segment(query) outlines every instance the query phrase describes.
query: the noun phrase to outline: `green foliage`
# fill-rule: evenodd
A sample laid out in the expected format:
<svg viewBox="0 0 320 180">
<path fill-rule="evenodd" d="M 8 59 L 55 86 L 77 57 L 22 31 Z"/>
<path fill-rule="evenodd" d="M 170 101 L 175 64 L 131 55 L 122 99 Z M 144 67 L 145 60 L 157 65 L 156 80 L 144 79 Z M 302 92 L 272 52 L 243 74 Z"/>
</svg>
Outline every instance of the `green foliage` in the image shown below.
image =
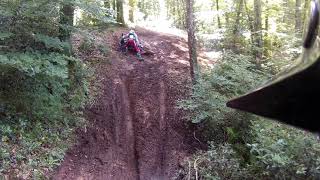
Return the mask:
<svg viewBox="0 0 320 180">
<path fill-rule="evenodd" d="M 208 151 L 203 152 L 199 152 L 191 159 L 186 161 L 184 165 L 184 170 L 180 172 L 179 176 L 184 177 L 184 179 L 188 179 L 185 177 L 190 177 L 190 179 L 210 179 L 214 180 L 225 179 L 244 179 L 253 178 L 249 173 L 247 169 L 242 167 L 239 162 L 240 160 L 236 158 L 236 154 L 233 149 L 229 144 L 223 144 L 218 146 L 214 145 L 216 143 L 211 143 Z"/>
<path fill-rule="evenodd" d="M 77 2 L 76 4 L 81 10 L 81 18 L 79 18 L 77 22 L 77 26 L 88 28 L 86 27 L 90 26 L 97 26 L 106 25 L 112 23 L 117 23 L 114 19 L 115 13 L 112 9 L 105 8 L 103 4 L 103 1 L 89 0 L 83 0 L 85 1 Z"/>
<path fill-rule="evenodd" d="M 266 37 L 264 37 L 265 45 L 264 50 L 264 54 L 265 54 L 267 58 L 266 59 L 262 61 L 262 64 L 263 68 L 273 74 L 276 74 L 283 70 L 292 64 L 295 59 L 300 55 L 302 51 L 301 44 L 302 39 L 301 38 L 297 38 L 294 34 L 290 35 L 291 34 L 277 33 L 271 33 Z"/>
<path fill-rule="evenodd" d="M 149 1 L 142 0 L 138 0 L 138 1 L 137 5 L 140 10 L 144 15 L 144 20 L 145 20 L 150 16 L 158 16 L 160 13 L 160 4 L 158 0 L 147 0 Z"/>
<path fill-rule="evenodd" d="M 305 17 L 294 13 L 296 2 L 292 0 L 277 1 L 273 0 L 264 1 L 259 5 L 256 1 L 237 1 L 225 0 L 212 1 L 198 0 L 194 9 L 197 22 L 197 36 L 200 43 L 209 51 L 222 51 L 223 55 L 222 59 L 216 63 L 213 70 L 202 74 L 198 82 L 193 88 L 192 96 L 186 100 L 180 102 L 179 106 L 191 113 L 189 119 L 202 130 L 205 140 L 213 141 L 214 145 L 206 152 L 200 152 L 190 162 L 192 168 L 188 168 L 189 164 L 184 165 L 185 170 L 182 176 L 187 178 L 190 173 L 185 169 L 189 169 L 194 180 L 197 172 L 193 165 L 196 160 L 199 167 L 197 170 L 199 179 L 238 179 L 242 178 L 251 179 L 319 179 L 319 142 L 314 136 L 302 131 L 272 122 L 244 113 L 226 108 L 225 103 L 232 98 L 246 93 L 251 89 L 292 64 L 301 53 L 301 34 L 296 32 L 295 22 L 300 19 L 306 20 L 308 9 L 308 1 L 303 1 L 303 5 L 298 8 Z M 170 18 L 179 19 L 180 6 L 168 0 L 169 4 L 168 13 Z M 263 33 L 263 46 L 257 46 L 256 35 Z M 261 16 L 255 10 L 254 5 L 262 6 Z M 259 24 L 255 21 L 260 18 L 262 29 L 256 29 Z M 253 58 L 257 52 L 263 52 L 262 57 Z M 217 29 L 218 14 L 222 28 Z M 225 164 L 221 163 L 225 159 L 233 160 Z M 179 21 L 174 21 L 175 26 L 179 27 Z M 214 151 L 215 157 L 207 156 Z M 225 142 L 230 144 L 226 149 Z M 225 50 L 232 50 L 233 54 Z M 218 1 L 220 7 L 216 6 Z"/>
<path fill-rule="evenodd" d="M 0 40 L 3 41 L 6 39 L 11 37 L 12 35 L 13 37 L 13 33 L 7 32 L 0 32 Z"/>
<path fill-rule="evenodd" d="M 274 123 L 262 119 L 262 120 L 255 121 L 252 127 L 252 135 L 254 136 L 253 143 L 248 144 L 255 159 L 250 168 L 261 173 L 263 176 L 271 178 L 282 179 L 290 178 L 299 179 L 313 178 L 318 179 L 320 176 L 320 161 L 319 157 L 320 153 L 320 147 L 319 142 L 314 135 L 282 124 Z"/>
<path fill-rule="evenodd" d="M 14 53 L 5 53 L 2 55 L 0 55 L 0 62 L 4 69 L 8 69 L 12 68 L 24 73 L 29 76 L 35 76 L 39 74 L 45 75 L 51 77 L 57 77 L 65 79 L 68 77 L 68 66 L 67 68 L 68 61 L 77 61 L 71 57 L 66 56 L 58 53 L 54 53 L 42 54 L 38 52 L 26 52 L 24 53 L 16 52 Z"/>
<path fill-rule="evenodd" d="M 51 64 L 42 68 L 35 67 L 36 71 L 31 67 L 25 66 L 24 60 L 27 60 L 29 56 L 11 56 L 17 59 L 21 58 L 18 65 L 14 64 L 2 63 L 0 67 L 2 74 L 0 77 L 0 127 L 5 129 L 0 129 L 1 142 L 0 151 L 4 153 L 5 157 L 1 158 L 1 163 L 0 174 L 11 174 L 12 178 L 33 177 L 31 173 L 35 173 L 44 175 L 46 171 L 52 170 L 63 158 L 64 152 L 70 144 L 70 136 L 73 128 L 83 123 L 80 119 L 81 115 L 81 109 L 84 104 L 86 88 L 84 82 L 84 74 L 80 74 L 75 80 L 82 83 L 75 87 L 68 77 L 67 64 L 58 68 Z M 70 92 L 71 86 L 74 90 Z M 80 68 L 76 71 L 83 71 Z M 46 62 L 43 58 L 41 62 Z"/>
<path fill-rule="evenodd" d="M 1 2 L 0 11 L 0 117 L 0 178 L 4 175 L 9 175 L 9 179 L 28 179 L 33 178 L 38 179 L 47 174 L 60 163 L 63 158 L 65 150 L 71 145 L 72 133 L 75 128 L 84 123 L 82 113 L 87 97 L 88 86 L 86 81 L 87 77 L 86 69 L 82 61 L 72 56 L 70 42 L 59 39 L 61 29 L 75 30 L 74 28 L 60 22 L 60 7 L 70 3 L 75 6 L 84 7 L 80 2 L 70 1 L 49 1 L 45 0 L 29 1 L 14 0 Z"/>
<path fill-rule="evenodd" d="M 249 150 L 245 145 L 249 138 L 250 123 L 254 116 L 227 108 L 224 103 L 231 98 L 244 93 L 253 87 L 259 82 L 263 81 L 268 75 L 257 69 L 255 65 L 251 62 L 252 60 L 251 56 L 237 55 L 231 52 L 225 52 L 223 57 L 215 66 L 212 71 L 202 74 L 194 88 L 192 96 L 188 99 L 180 102 L 179 107 L 191 112 L 190 120 L 194 123 L 198 123 L 203 133 L 202 135 L 205 140 L 212 141 L 218 145 L 226 142 L 231 143 L 232 147 L 237 153 L 237 158 L 241 159 L 241 163 L 245 163 L 251 160 Z"/>
<path fill-rule="evenodd" d="M 93 54 L 99 55 L 100 58 L 109 54 L 110 49 L 107 45 L 104 39 L 99 38 L 99 36 L 104 33 L 105 33 L 105 31 L 101 32 L 101 34 L 99 29 L 97 30 L 93 30 L 94 34 L 86 33 L 86 31 L 84 29 L 82 33 L 77 34 L 80 43 L 75 47 L 78 51 L 78 54 L 79 56 L 88 57 L 88 55 Z M 110 31 L 110 29 L 107 30 Z"/>
<path fill-rule="evenodd" d="M 178 28 L 182 29 L 186 29 L 186 10 L 185 1 L 183 0 L 166 0 L 167 8 L 167 14 L 168 18 L 172 21 L 172 25 Z"/>
<path fill-rule="evenodd" d="M 260 82 L 265 78 L 265 74 L 257 69 L 250 61 L 252 60 L 249 56 L 237 55 L 227 51 L 224 56 L 211 72 L 203 73 L 197 83 L 194 87 L 194 92 L 191 98 L 180 103 L 181 108 L 194 112 L 194 116 L 191 118 L 192 122 L 197 123 L 205 121 L 209 121 L 215 125 L 220 125 L 225 126 L 226 121 L 231 115 L 241 117 L 240 113 L 234 111 L 225 107 L 226 100 L 237 95 L 242 94 L 250 89 L 259 82 Z M 229 123 L 233 125 L 233 122 Z"/>
<path fill-rule="evenodd" d="M 63 52 L 64 51 L 70 49 L 70 44 L 69 44 L 66 42 L 61 42 L 59 38 L 55 37 L 51 37 L 46 35 L 40 34 L 36 34 L 34 37 L 36 42 L 38 42 L 43 43 L 46 49 L 50 49 L 51 50 Z"/>
<path fill-rule="evenodd" d="M 80 45 L 78 49 L 81 51 L 79 52 L 88 53 L 89 53 L 93 51 L 94 49 L 94 40 L 91 38 L 84 38 L 84 39 Z"/>
<path fill-rule="evenodd" d="M 69 147 L 68 143 L 70 143 L 72 139 L 70 135 L 73 129 L 67 121 L 54 121 L 53 124 L 45 123 L 38 121 L 34 121 L 30 122 L 30 120 L 16 117 L 14 118 L 2 119 L 0 129 L 1 133 L 0 156 L 1 160 L 0 173 L 8 174 L 11 179 L 17 177 L 26 179 L 30 177 L 42 177 L 50 171 L 51 171 L 60 163 L 64 156 L 65 151 Z M 13 113 L 12 116 L 16 116 Z"/>
<path fill-rule="evenodd" d="M 213 141 L 209 150 L 205 152 L 200 152 L 190 161 L 194 164 L 197 159 L 198 169 L 191 169 L 191 176 L 195 177 L 196 172 L 198 172 L 198 177 L 205 179 L 238 179 L 243 178 L 274 179 L 316 179 L 320 177 L 319 171 L 320 159 L 319 160 L 320 147 L 317 138 L 313 135 L 297 129 L 263 119 L 261 120 L 254 116 L 232 110 L 229 108 L 225 107 L 225 102 L 229 99 L 244 93 L 265 79 L 270 77 L 270 69 L 281 67 L 279 64 L 266 63 L 262 66 L 262 70 L 258 70 L 250 56 L 238 55 L 227 52 L 222 59 L 217 63 L 212 71 L 204 73 L 195 86 L 192 95 L 189 99 L 180 102 L 180 107 L 191 112 L 190 120 L 194 123 L 198 124 L 208 141 Z M 187 170 L 188 164 L 185 164 L 185 168 L 181 176 L 186 177 L 190 175 Z M 225 143 L 231 143 L 227 147 Z"/>
</svg>

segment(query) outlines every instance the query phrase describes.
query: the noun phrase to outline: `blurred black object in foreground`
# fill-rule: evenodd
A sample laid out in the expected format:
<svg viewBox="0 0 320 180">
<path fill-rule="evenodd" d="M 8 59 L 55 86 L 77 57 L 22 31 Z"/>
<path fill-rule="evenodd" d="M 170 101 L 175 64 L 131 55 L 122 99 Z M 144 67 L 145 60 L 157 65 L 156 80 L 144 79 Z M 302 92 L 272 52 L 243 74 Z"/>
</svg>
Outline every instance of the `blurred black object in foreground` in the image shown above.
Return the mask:
<svg viewBox="0 0 320 180">
<path fill-rule="evenodd" d="M 249 112 L 266 117 L 278 120 L 278 121 L 314 132 L 320 132 L 320 58 L 319 37 L 317 37 L 319 22 L 319 0 L 314 0 L 311 4 L 311 11 L 310 18 L 306 35 L 305 40 L 303 45 L 304 49 L 302 54 L 296 62 L 297 62 L 293 67 L 283 72 L 282 72 L 265 85 L 247 94 L 229 101 L 226 105 L 229 107 Z"/>
</svg>

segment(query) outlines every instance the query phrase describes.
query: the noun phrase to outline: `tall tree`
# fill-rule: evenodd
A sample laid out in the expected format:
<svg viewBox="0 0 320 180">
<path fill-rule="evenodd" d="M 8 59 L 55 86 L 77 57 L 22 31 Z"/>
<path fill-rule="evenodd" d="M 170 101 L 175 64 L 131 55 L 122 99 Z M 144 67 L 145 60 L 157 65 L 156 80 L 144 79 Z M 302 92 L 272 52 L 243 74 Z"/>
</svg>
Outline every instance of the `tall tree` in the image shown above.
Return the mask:
<svg viewBox="0 0 320 180">
<path fill-rule="evenodd" d="M 73 26 L 74 16 L 74 7 L 72 3 L 67 3 L 63 5 L 60 11 L 60 23 L 65 27 L 60 28 L 60 37 L 59 37 L 61 41 L 67 41 L 71 44 L 70 40 L 71 32 L 71 27 Z M 69 61 L 68 64 L 68 70 L 69 78 L 70 82 L 74 82 L 75 79 L 76 65 L 74 61 Z M 69 55 L 73 54 L 71 49 L 66 49 L 65 52 L 66 53 Z M 75 88 L 74 84 L 73 84 L 69 86 L 69 91 L 71 91 Z"/>
<path fill-rule="evenodd" d="M 244 0 L 240 0 L 237 7 L 236 18 L 234 26 L 233 33 L 234 35 L 238 35 L 240 26 L 240 22 L 242 13 L 243 12 Z"/>
<path fill-rule="evenodd" d="M 134 0 L 129 0 L 129 7 L 130 5 L 129 10 L 129 20 L 132 22 L 134 22 L 134 10 L 135 12 L 136 1 Z"/>
<path fill-rule="evenodd" d="M 107 9 L 105 15 L 106 13 L 106 16 L 110 17 L 114 17 L 114 13 L 113 15 L 111 8 L 112 8 L 111 2 L 112 4 L 111 0 L 104 0 L 104 7 Z"/>
<path fill-rule="evenodd" d="M 283 13 L 284 13 L 282 18 L 282 22 L 285 23 L 289 24 L 288 23 L 288 22 L 290 19 L 289 17 L 291 16 L 289 15 L 291 10 L 290 9 L 290 5 L 289 0 L 283 0 L 283 4 L 282 6 L 284 9 Z"/>
<path fill-rule="evenodd" d="M 270 11 L 269 6 L 269 2 L 270 1 L 266 0 L 265 5 L 266 9 L 265 12 L 265 25 L 266 37 L 268 35 L 269 25 L 269 9 Z"/>
<path fill-rule="evenodd" d="M 271 38 L 267 37 L 269 36 L 269 19 L 270 13 L 269 0 L 266 0 L 265 5 L 265 16 L 264 23 L 265 21 L 264 25 L 265 24 L 264 30 L 265 30 L 264 36 L 264 40 L 263 44 L 264 52 L 265 55 L 270 57 L 272 52 L 271 50 L 270 52 L 271 46 L 272 48 L 271 42 Z"/>
<path fill-rule="evenodd" d="M 197 57 L 196 40 L 195 33 L 195 28 L 194 9 L 194 0 L 186 0 L 186 20 L 188 35 L 188 39 L 189 55 L 190 69 L 190 73 L 193 84 L 195 84 L 197 79 L 198 70 L 199 70 L 198 66 Z"/>
<path fill-rule="evenodd" d="M 295 32 L 298 34 L 300 34 L 302 30 L 302 19 L 301 4 L 301 0 L 296 0 L 295 9 Z"/>
<path fill-rule="evenodd" d="M 263 46 L 262 33 L 262 21 L 261 12 L 262 14 L 261 5 L 261 0 L 254 0 L 254 11 L 255 15 L 254 30 L 254 40 L 255 50 L 254 54 L 256 58 L 258 64 L 262 57 L 263 52 L 262 50 Z"/>
<path fill-rule="evenodd" d="M 254 21 L 252 15 L 252 10 L 251 12 L 249 8 L 248 7 L 247 2 L 248 1 L 244 0 L 244 3 L 247 16 L 249 27 L 251 35 L 251 43 L 254 44 L 254 36 L 253 38 L 254 32 Z M 254 45 L 253 48 L 251 49 L 254 49 Z"/>
<path fill-rule="evenodd" d="M 233 50 L 237 51 L 239 50 L 239 46 L 238 45 L 241 40 L 241 35 L 240 31 L 241 23 L 240 24 L 243 14 L 244 0 L 239 0 L 237 4 L 235 0 L 236 7 L 237 7 L 235 20 L 234 24 L 231 25 L 233 26 L 232 33 L 232 42 L 231 46 Z"/>
<path fill-rule="evenodd" d="M 216 4 L 217 16 L 218 28 L 221 28 L 221 23 L 219 11 L 220 11 L 219 6 L 219 0 L 216 0 Z"/>
<path fill-rule="evenodd" d="M 123 5 L 123 0 L 118 0 L 116 1 L 117 11 L 117 22 L 118 22 L 124 25 L 125 24 L 124 20 Z"/>
<path fill-rule="evenodd" d="M 304 26 L 307 22 L 306 23 L 307 19 L 308 13 L 309 12 L 310 0 L 305 0 L 304 3 L 303 18 L 303 24 Z M 305 30 L 304 28 L 303 30 Z M 305 33 L 304 31 L 303 33 Z"/>
<path fill-rule="evenodd" d="M 117 0 L 111 0 L 112 2 L 112 8 L 115 12 L 116 10 L 116 4 Z"/>
<path fill-rule="evenodd" d="M 111 4 L 110 0 L 104 0 L 104 4 L 105 8 L 106 8 L 110 9 L 111 8 Z"/>
<path fill-rule="evenodd" d="M 115 20 L 117 16 L 116 11 L 117 13 L 117 3 L 116 5 L 117 0 L 111 0 L 112 4 L 113 16 Z"/>
<path fill-rule="evenodd" d="M 183 1 L 180 0 L 178 3 L 178 9 L 179 9 L 177 13 L 178 19 L 178 27 L 182 29 L 184 28 L 185 16 L 186 15 L 182 13 L 184 12 L 183 9 L 183 5 L 184 7 Z"/>
<path fill-rule="evenodd" d="M 66 41 L 70 39 L 71 32 L 71 28 L 69 27 L 73 26 L 74 12 L 74 6 L 70 3 L 69 3 L 62 5 L 62 6 L 60 10 L 60 23 L 65 27 L 61 27 L 60 30 L 60 34 L 59 38 L 63 41 Z"/>
</svg>

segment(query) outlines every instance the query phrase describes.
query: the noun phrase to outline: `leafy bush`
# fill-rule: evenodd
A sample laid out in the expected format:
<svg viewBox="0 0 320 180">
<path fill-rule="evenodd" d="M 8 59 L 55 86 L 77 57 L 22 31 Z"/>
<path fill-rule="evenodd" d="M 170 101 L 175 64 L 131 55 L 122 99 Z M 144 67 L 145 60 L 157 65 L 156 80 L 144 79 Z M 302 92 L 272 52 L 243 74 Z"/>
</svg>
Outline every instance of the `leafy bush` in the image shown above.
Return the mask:
<svg viewBox="0 0 320 180">
<path fill-rule="evenodd" d="M 78 49 L 83 53 L 91 53 L 94 49 L 94 42 L 92 38 L 84 38 L 84 39 L 80 45 Z"/>
<path fill-rule="evenodd" d="M 319 157 L 320 149 L 319 142 L 315 136 L 306 132 L 284 125 L 258 118 L 258 117 L 226 108 L 225 104 L 228 99 L 246 92 L 264 79 L 269 78 L 269 69 L 274 67 L 262 66 L 263 70 L 257 70 L 257 68 L 251 61 L 250 57 L 231 53 L 226 53 L 220 62 L 218 62 L 212 71 L 203 74 L 197 85 L 195 85 L 192 95 L 189 99 L 180 102 L 180 107 L 191 112 L 190 120 L 194 123 L 197 123 L 202 130 L 209 141 L 212 141 L 212 145 L 207 152 L 199 152 L 192 161 L 194 163 L 197 158 L 198 170 L 198 177 L 205 179 L 234 179 L 247 178 L 270 179 L 319 179 L 320 161 Z M 181 177 L 185 177 L 189 175 L 188 171 L 183 170 Z M 191 175 L 195 176 L 195 171 L 191 170 Z M 188 168 L 188 164 L 186 164 L 184 169 Z M 211 158 L 210 154 L 214 154 Z"/>
<path fill-rule="evenodd" d="M 103 2 L 104 1 L 96 1 L 88 0 L 86 1 L 76 2 L 76 5 L 80 8 L 81 12 L 81 18 L 78 19 L 76 23 L 77 26 L 86 28 L 89 26 L 98 26 L 107 25 L 111 23 L 116 23 L 116 22 L 113 17 L 115 17 L 116 12 L 113 11 L 115 10 L 109 9 L 104 7 Z"/>
<path fill-rule="evenodd" d="M 71 47 L 70 43 L 59 38 L 61 28 L 72 29 L 65 24 L 60 24 L 60 7 L 70 1 L 48 1 L 44 0 L 34 1 L 26 1 L 14 0 L 1 3 L 0 10 L 0 112 L 0 175 L 10 175 L 9 179 L 28 179 L 41 177 L 60 163 L 67 148 L 71 143 L 73 130 L 83 123 L 82 110 L 84 106 L 87 92 L 86 72 L 84 63 L 70 55 Z"/>
<path fill-rule="evenodd" d="M 198 82 L 194 87 L 192 95 L 189 99 L 180 102 L 179 107 L 191 112 L 190 120 L 194 123 L 197 123 L 202 132 L 202 139 L 213 142 L 216 145 L 211 148 L 212 151 L 221 151 L 220 157 L 226 156 L 230 157 L 232 153 L 233 160 L 232 161 L 228 161 L 226 166 L 221 165 L 223 168 L 219 170 L 219 167 L 214 168 L 205 170 L 205 166 L 203 167 L 203 171 L 213 175 L 224 178 L 232 178 L 236 177 L 236 173 L 227 174 L 223 175 L 223 172 L 229 171 L 232 172 L 243 172 L 239 168 L 239 166 L 244 167 L 251 161 L 251 155 L 246 143 L 250 141 L 250 132 L 251 122 L 255 117 L 252 115 L 238 111 L 233 110 L 225 106 L 226 101 L 231 98 L 246 92 L 258 83 L 264 80 L 269 75 L 257 69 L 256 65 L 252 63 L 253 59 L 249 56 L 235 54 L 231 52 L 226 52 L 222 58 L 211 71 L 202 74 Z M 224 151 L 224 143 L 229 143 L 232 148 L 232 152 Z M 209 162 L 216 163 L 217 159 L 210 159 Z"/>
<path fill-rule="evenodd" d="M 226 52 L 223 58 L 218 63 L 212 71 L 202 74 L 198 82 L 194 87 L 193 95 L 188 99 L 180 102 L 179 107 L 192 112 L 192 117 L 189 119 L 194 123 L 200 123 L 204 128 L 205 134 L 209 137 L 214 137 L 215 142 L 220 142 L 232 137 L 226 137 L 227 134 L 233 132 L 237 132 L 237 137 L 244 137 L 245 132 L 241 131 L 248 129 L 251 116 L 247 114 L 236 111 L 225 107 L 225 102 L 234 96 L 242 94 L 252 88 L 257 83 L 262 81 L 267 76 L 261 71 L 257 70 L 255 66 L 251 61 L 251 57 L 242 55 L 237 55 L 230 52 Z"/>
<path fill-rule="evenodd" d="M 236 154 L 233 149 L 229 144 L 222 144 L 218 146 L 214 145 L 216 143 L 211 143 L 208 151 L 203 152 L 199 152 L 192 158 L 186 161 L 184 165 L 185 168 L 181 171 L 178 176 L 182 179 L 211 179 L 215 180 L 222 179 L 238 179 L 247 178 L 245 179 L 251 178 L 248 170 L 242 167 L 239 162 L 240 160 L 236 158 Z"/>
<path fill-rule="evenodd" d="M 27 179 L 31 177 L 41 177 L 51 171 L 62 161 L 65 152 L 72 140 L 73 139 L 71 135 L 74 126 L 67 121 L 55 121 L 53 125 L 46 122 L 40 121 L 30 122 L 30 119 L 23 119 L 23 117 L 17 117 L 16 119 L 12 118 L 2 119 L 0 128 L 1 134 L 0 157 L 1 158 L 0 173 L 9 175 L 9 180 L 18 177 L 22 179 Z"/>
<path fill-rule="evenodd" d="M 253 143 L 247 144 L 251 148 L 251 152 L 255 158 L 251 167 L 255 171 L 257 171 L 270 178 L 284 179 L 289 178 L 300 179 L 313 178 L 318 179 L 320 176 L 320 161 L 319 157 L 320 153 L 320 145 L 315 136 L 307 132 L 281 124 L 267 121 L 263 119 L 264 120 L 258 120 L 253 123 L 252 130 L 252 135 L 254 136 Z"/>
</svg>

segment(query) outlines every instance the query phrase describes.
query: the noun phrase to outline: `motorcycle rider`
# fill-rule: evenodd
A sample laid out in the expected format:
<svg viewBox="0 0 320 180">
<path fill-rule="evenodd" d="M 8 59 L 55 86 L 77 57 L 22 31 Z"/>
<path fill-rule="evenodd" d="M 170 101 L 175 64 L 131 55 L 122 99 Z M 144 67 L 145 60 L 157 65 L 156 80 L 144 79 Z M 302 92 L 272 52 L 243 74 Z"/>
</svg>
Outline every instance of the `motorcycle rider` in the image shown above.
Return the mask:
<svg viewBox="0 0 320 180">
<path fill-rule="evenodd" d="M 121 42 L 124 43 L 123 49 L 124 47 L 125 49 L 125 53 L 127 52 L 129 47 L 132 47 L 133 49 L 137 54 L 136 54 L 139 60 L 143 60 L 143 58 L 141 56 L 141 47 L 142 47 L 139 40 L 137 35 L 134 30 L 130 30 L 128 34 L 124 35 L 123 36 Z"/>
</svg>

